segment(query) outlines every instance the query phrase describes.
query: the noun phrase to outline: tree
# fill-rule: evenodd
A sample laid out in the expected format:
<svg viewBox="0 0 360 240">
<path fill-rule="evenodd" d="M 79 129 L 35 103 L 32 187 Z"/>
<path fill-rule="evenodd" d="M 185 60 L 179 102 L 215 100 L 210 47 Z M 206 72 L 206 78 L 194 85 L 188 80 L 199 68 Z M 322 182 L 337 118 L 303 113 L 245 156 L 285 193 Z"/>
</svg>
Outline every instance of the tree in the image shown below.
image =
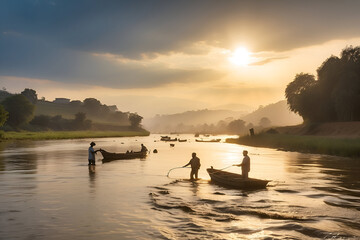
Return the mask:
<svg viewBox="0 0 360 240">
<path fill-rule="evenodd" d="M 36 104 L 36 103 L 38 99 L 37 95 L 35 90 L 27 88 L 25 88 L 24 91 L 21 92 L 21 94 L 27 98 L 32 104 Z"/>
<path fill-rule="evenodd" d="M 244 121 L 240 119 L 232 121 L 228 124 L 228 129 L 230 133 L 235 134 L 241 134 L 245 132 L 246 132 L 245 121 Z"/>
<path fill-rule="evenodd" d="M 323 62 L 321 66 L 317 69 L 318 80 L 316 81 L 313 75 L 303 73 L 296 75 L 294 81 L 288 84 L 285 93 L 290 110 L 294 111 L 303 117 L 304 121 L 360 121 L 360 47 L 348 47 L 343 49 L 340 58 L 332 56 Z"/>
<path fill-rule="evenodd" d="M 50 127 L 50 125 L 51 117 L 46 115 L 38 115 L 34 117 L 30 122 L 30 124 L 35 125 L 46 128 Z"/>
<path fill-rule="evenodd" d="M 86 98 L 83 102 L 83 106 L 90 114 L 90 112 L 93 113 L 98 113 L 100 110 L 102 105 L 100 101 L 94 98 Z"/>
<path fill-rule="evenodd" d="M 141 120 L 142 122 L 143 117 L 139 115 L 136 113 L 130 113 L 129 118 L 129 122 L 130 120 L 131 127 L 135 128 L 139 128 L 140 126 Z"/>
<path fill-rule="evenodd" d="M 86 113 L 81 112 L 77 112 L 79 113 L 75 114 L 75 118 L 72 125 L 75 130 L 82 130 L 89 129 L 91 126 L 91 120 L 87 120 L 86 117 Z"/>
<path fill-rule="evenodd" d="M 3 101 L 3 105 L 5 109 L 9 114 L 9 117 L 7 123 L 8 124 L 13 127 L 17 128 L 18 127 L 22 124 L 27 123 L 31 118 L 34 112 L 35 108 L 35 107 L 26 97 L 20 94 L 18 94 L 7 98 Z"/>
<path fill-rule="evenodd" d="M 265 117 L 262 117 L 259 122 L 259 125 L 265 128 L 268 127 L 272 126 L 271 125 L 271 120 L 270 122 L 269 118 Z"/>
<path fill-rule="evenodd" d="M 312 91 L 313 87 L 316 83 L 314 75 L 302 73 L 296 75 L 294 81 L 288 84 L 286 88 L 285 93 L 290 110 L 298 114 L 303 117 L 304 121 L 311 120 L 313 112 L 313 105 L 308 103 L 310 102 L 316 103 L 312 101 L 312 95 L 313 95 Z"/>
<path fill-rule="evenodd" d="M 4 124 L 8 118 L 8 114 L 9 114 L 4 108 L 1 104 L 0 107 L 0 127 L 4 125 Z"/>
</svg>

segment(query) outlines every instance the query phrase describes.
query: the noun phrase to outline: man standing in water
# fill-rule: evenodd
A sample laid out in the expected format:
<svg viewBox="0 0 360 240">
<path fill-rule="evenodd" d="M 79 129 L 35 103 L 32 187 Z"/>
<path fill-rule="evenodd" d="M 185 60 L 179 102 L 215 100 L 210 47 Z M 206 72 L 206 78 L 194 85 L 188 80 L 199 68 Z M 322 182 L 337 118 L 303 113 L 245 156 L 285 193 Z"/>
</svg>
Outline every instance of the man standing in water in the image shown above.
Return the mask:
<svg viewBox="0 0 360 240">
<path fill-rule="evenodd" d="M 95 151 L 93 147 L 93 146 L 97 145 L 93 142 L 92 143 L 91 141 L 90 146 L 88 150 L 88 161 L 89 161 L 88 165 L 95 165 L 95 156 L 96 152 L 100 151 L 101 150 L 97 150 Z"/>
<path fill-rule="evenodd" d="M 234 165 L 234 166 L 238 166 L 240 167 L 241 165 L 242 171 L 242 176 L 244 179 L 248 179 L 248 173 L 250 170 L 250 159 L 248 155 L 248 151 L 246 150 L 243 151 L 243 156 L 244 156 L 243 160 L 241 164 Z"/>
<path fill-rule="evenodd" d="M 197 157 L 195 152 L 193 153 L 192 154 L 192 158 L 189 162 L 189 163 L 184 166 L 185 167 L 189 165 L 191 165 L 190 181 L 191 180 L 197 180 L 198 178 L 198 171 L 201 165 L 200 163 L 200 159 Z M 194 177 L 195 174 L 195 179 Z"/>
</svg>

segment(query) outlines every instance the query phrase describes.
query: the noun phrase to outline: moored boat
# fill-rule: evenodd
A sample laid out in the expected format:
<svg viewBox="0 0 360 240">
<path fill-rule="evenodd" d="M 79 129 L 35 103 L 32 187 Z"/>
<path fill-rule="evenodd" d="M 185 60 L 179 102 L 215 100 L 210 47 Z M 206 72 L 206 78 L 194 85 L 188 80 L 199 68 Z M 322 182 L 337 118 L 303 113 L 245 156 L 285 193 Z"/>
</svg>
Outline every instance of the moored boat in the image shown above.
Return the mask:
<svg viewBox="0 0 360 240">
<path fill-rule="evenodd" d="M 215 139 L 207 140 L 199 139 L 194 140 L 197 142 L 219 142 L 222 140 L 220 139 Z"/>
<path fill-rule="evenodd" d="M 132 159 L 141 158 L 145 158 L 147 154 L 147 152 L 135 152 L 117 153 L 112 153 L 101 149 L 100 151 L 103 157 L 102 162 L 109 162 L 115 160 L 121 160 Z"/>
<path fill-rule="evenodd" d="M 219 185 L 220 185 L 232 188 L 241 189 L 257 189 L 266 188 L 266 185 L 271 181 L 267 180 L 264 180 L 252 178 L 245 179 L 239 174 L 224 171 L 216 169 L 212 167 L 207 169 L 207 171 L 211 177 L 211 181 Z"/>
</svg>

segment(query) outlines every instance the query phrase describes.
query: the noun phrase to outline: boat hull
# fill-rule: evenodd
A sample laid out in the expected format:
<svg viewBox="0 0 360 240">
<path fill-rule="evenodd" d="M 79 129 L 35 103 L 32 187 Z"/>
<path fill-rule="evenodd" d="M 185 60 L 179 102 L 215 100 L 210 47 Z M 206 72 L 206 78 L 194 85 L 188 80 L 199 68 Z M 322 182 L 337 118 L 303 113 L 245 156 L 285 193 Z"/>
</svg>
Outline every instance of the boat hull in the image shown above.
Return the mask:
<svg viewBox="0 0 360 240">
<path fill-rule="evenodd" d="M 206 140 L 203 140 L 195 139 L 196 142 L 219 142 L 222 140 L 220 139 Z"/>
<path fill-rule="evenodd" d="M 102 163 L 117 160 L 125 160 L 130 159 L 145 158 L 147 154 L 147 152 L 138 152 L 120 153 L 114 153 L 108 152 L 104 150 L 102 150 L 100 151 L 103 157 Z"/>
<path fill-rule="evenodd" d="M 243 175 L 228 172 L 219 170 L 212 168 L 208 168 L 207 171 L 211 177 L 211 181 L 219 185 L 232 188 L 241 189 L 259 189 L 266 188 L 266 185 L 271 181 L 252 178 L 245 179 L 241 176 Z"/>
</svg>

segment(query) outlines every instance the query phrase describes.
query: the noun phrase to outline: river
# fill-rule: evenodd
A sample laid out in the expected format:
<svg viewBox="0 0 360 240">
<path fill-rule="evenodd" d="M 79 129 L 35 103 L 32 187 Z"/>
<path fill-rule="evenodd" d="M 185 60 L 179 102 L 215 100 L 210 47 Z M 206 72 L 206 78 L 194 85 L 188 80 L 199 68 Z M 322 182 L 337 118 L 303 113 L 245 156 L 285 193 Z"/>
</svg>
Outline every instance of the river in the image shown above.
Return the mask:
<svg viewBox="0 0 360 240">
<path fill-rule="evenodd" d="M 259 148 L 223 143 L 207 143 L 195 142 L 195 138 L 190 135 L 171 136 L 190 140 L 186 142 L 176 142 L 173 148 L 169 142 L 160 142 L 160 135 L 151 135 L 147 137 L 36 141 L 0 142 L 0 239 L 137 239 L 360 239 L 360 159 L 343 158 L 330 156 L 281 151 L 265 148 Z M 254 191 L 247 191 L 227 189 L 209 182 L 210 178 L 206 171 L 206 167 L 224 168 L 241 162 L 243 149 L 248 150 L 251 161 L 250 177 L 272 180 L 266 189 Z M 97 156 L 97 165 L 91 168 L 87 164 L 87 148 L 93 139 L 96 143 L 95 149 L 102 148 L 111 152 L 121 152 L 127 150 L 139 150 L 142 142 L 151 150 L 157 149 L 158 153 L 151 152 L 146 159 L 120 160 L 102 164 L 100 152 Z M 192 152 L 196 152 L 201 161 L 200 180 L 194 182 L 188 181 L 190 169 L 174 169 L 167 175 L 171 168 L 183 166 L 190 160 Z M 240 172 L 239 167 L 229 167 L 227 171 Z M 216 136 L 224 139 L 228 136 Z"/>
</svg>

